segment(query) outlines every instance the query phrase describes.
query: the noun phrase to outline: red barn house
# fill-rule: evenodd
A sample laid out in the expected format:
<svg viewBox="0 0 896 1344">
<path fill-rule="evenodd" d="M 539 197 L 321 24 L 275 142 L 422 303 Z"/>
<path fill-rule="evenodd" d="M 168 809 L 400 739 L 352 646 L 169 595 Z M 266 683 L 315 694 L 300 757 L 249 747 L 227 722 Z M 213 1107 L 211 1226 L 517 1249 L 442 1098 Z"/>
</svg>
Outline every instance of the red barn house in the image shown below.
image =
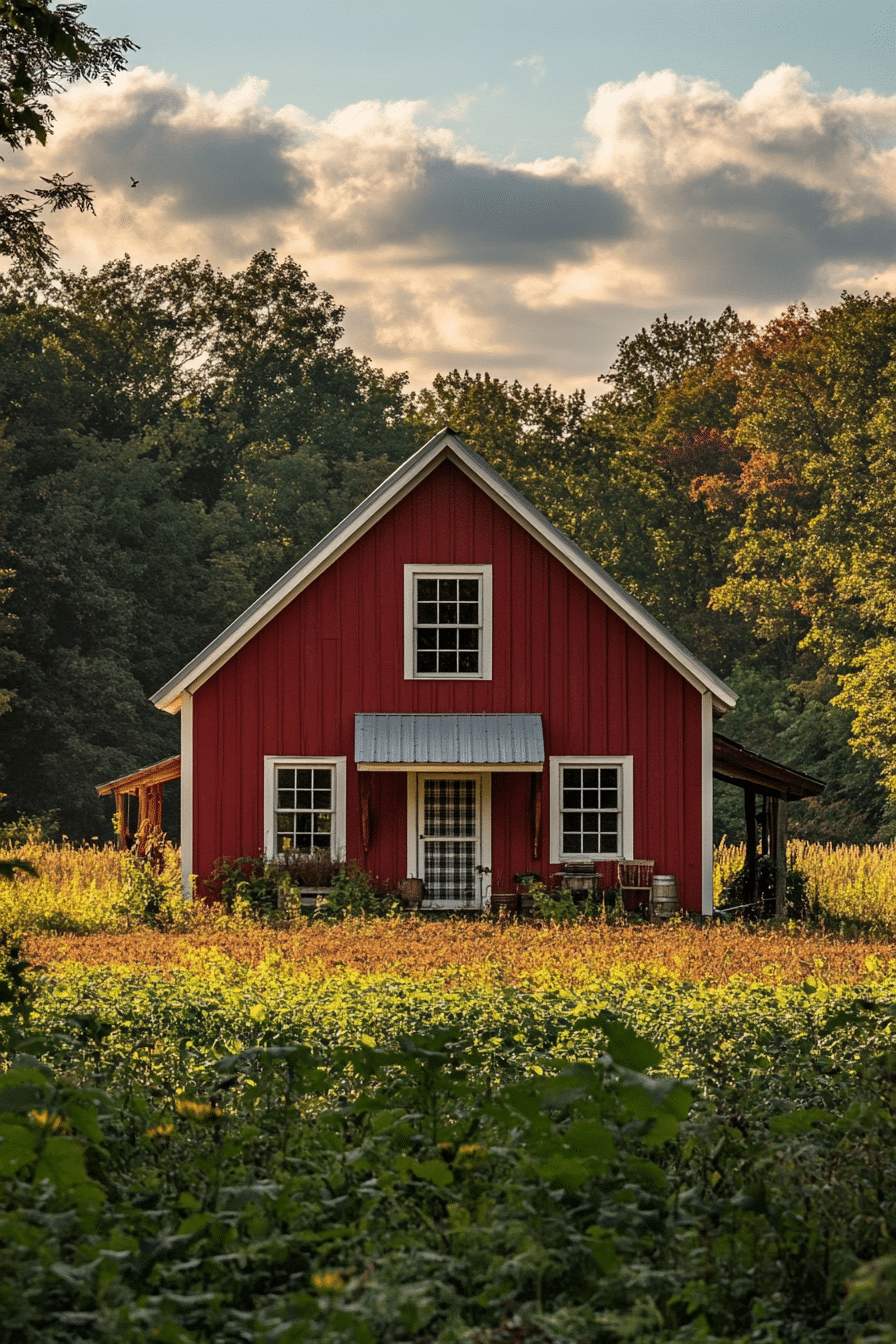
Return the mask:
<svg viewBox="0 0 896 1344">
<path fill-rule="evenodd" d="M 445 428 L 421 448 L 152 699 L 159 708 L 181 715 L 182 844 L 185 876 L 209 877 L 217 858 L 326 846 L 393 886 L 408 875 L 425 880 L 427 906 L 464 909 L 482 906 L 490 890 L 510 890 L 516 871 L 555 872 L 568 862 L 652 858 L 657 872 L 674 875 L 686 910 L 712 912 L 713 716 L 734 706 L 736 695 L 454 433 Z"/>
</svg>

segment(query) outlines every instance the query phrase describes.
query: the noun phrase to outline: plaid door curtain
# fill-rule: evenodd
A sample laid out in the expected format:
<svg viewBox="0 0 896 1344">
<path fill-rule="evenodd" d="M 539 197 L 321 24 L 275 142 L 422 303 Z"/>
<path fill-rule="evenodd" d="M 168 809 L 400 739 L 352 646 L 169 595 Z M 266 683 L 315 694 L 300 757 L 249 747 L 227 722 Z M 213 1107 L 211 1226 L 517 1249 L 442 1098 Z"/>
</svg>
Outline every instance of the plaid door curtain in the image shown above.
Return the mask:
<svg viewBox="0 0 896 1344">
<path fill-rule="evenodd" d="M 471 901 L 475 895 L 476 833 L 477 829 L 476 784 L 474 780 L 437 779 L 424 781 L 424 879 L 428 896 L 439 901 Z"/>
</svg>

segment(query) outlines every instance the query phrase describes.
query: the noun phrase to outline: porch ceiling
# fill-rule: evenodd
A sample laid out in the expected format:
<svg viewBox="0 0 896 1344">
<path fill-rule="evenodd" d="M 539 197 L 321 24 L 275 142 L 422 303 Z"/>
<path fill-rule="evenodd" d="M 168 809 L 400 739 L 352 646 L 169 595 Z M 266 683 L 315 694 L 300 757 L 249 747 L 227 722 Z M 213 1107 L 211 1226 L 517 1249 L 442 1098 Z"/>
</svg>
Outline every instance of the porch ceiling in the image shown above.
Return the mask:
<svg viewBox="0 0 896 1344">
<path fill-rule="evenodd" d="M 355 760 L 360 770 L 396 770 L 429 766 L 452 771 L 473 767 L 492 772 L 541 769 L 545 760 L 541 716 L 537 714 L 368 714 L 355 715 Z"/>
</svg>

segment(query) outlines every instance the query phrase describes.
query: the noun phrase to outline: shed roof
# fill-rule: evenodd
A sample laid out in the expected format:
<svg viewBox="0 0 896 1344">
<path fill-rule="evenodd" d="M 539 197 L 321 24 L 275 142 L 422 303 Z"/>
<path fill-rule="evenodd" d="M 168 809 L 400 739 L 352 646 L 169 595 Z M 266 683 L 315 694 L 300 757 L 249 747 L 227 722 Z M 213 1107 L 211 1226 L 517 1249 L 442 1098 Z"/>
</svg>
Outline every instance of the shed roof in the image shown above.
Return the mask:
<svg viewBox="0 0 896 1344">
<path fill-rule="evenodd" d="M 96 786 L 97 793 L 101 796 L 118 793 L 136 794 L 140 788 L 169 782 L 181 777 L 181 758 L 178 754 L 125 776 Z"/>
<path fill-rule="evenodd" d="M 818 795 L 824 790 L 824 784 L 816 779 L 747 749 L 719 733 L 713 733 L 713 773 L 715 777 L 740 787 L 752 787 L 761 792 L 792 801 Z"/>
<path fill-rule="evenodd" d="M 192 693 L 384 515 L 444 461 L 459 468 L 583 582 L 698 690 L 711 693 L 715 708 L 723 712 L 734 707 L 738 695 L 698 659 L 611 576 L 558 529 L 449 427 L 445 427 L 411 456 L 341 522 L 151 698 L 155 706 L 173 713 L 179 710 L 184 692 Z"/>
<path fill-rule="evenodd" d="M 393 714 L 359 713 L 355 715 L 355 759 L 360 769 L 399 767 L 422 765 L 490 766 L 499 770 L 511 766 L 541 767 L 545 759 L 541 716 L 537 714 Z"/>
</svg>

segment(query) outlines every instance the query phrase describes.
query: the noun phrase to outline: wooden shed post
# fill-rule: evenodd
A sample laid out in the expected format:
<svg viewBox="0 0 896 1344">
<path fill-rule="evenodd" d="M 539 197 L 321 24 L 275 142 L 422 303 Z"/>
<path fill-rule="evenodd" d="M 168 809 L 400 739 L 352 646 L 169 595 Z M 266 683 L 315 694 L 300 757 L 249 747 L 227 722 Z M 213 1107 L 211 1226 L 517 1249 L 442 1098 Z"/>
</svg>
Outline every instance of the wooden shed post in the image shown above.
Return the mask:
<svg viewBox="0 0 896 1344">
<path fill-rule="evenodd" d="M 363 849 L 365 856 L 368 854 L 371 841 L 371 796 L 372 786 L 371 775 L 369 771 L 358 771 L 361 832 Z"/>
<path fill-rule="evenodd" d="M 163 798 L 164 784 L 156 783 L 148 785 L 146 792 L 146 819 L 152 830 L 161 831 L 163 818 Z"/>
<path fill-rule="evenodd" d="M 147 819 L 148 789 L 144 786 L 138 789 L 138 805 L 137 850 L 138 856 L 142 857 L 145 851 L 146 835 L 146 828 L 144 824 Z"/>
<path fill-rule="evenodd" d="M 786 798 L 772 798 L 772 824 L 775 871 L 775 916 L 782 919 L 786 917 L 787 861 L 787 830 L 788 802 Z"/>
<path fill-rule="evenodd" d="M 755 901 L 757 896 L 757 839 L 756 816 L 756 788 L 748 784 L 744 789 L 746 845 L 745 872 L 746 884 L 745 896 L 747 901 Z"/>
<path fill-rule="evenodd" d="M 127 793 L 122 790 L 117 790 L 114 795 L 115 799 L 117 818 L 117 836 L 118 848 L 123 851 L 127 850 L 128 836 Z"/>
</svg>

